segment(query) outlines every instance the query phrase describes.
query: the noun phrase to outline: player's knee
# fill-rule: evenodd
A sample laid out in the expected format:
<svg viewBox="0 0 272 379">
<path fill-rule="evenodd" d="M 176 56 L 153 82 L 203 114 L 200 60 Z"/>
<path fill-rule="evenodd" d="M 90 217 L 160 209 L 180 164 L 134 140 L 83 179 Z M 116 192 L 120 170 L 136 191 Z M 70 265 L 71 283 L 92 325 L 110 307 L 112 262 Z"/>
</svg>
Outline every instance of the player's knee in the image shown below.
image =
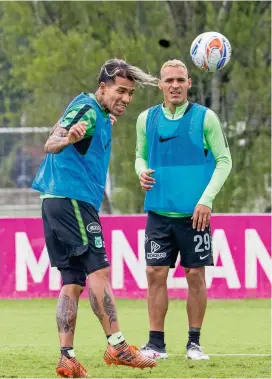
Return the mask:
<svg viewBox="0 0 272 379">
<path fill-rule="evenodd" d="M 95 271 L 90 274 L 91 278 L 96 280 L 99 281 L 103 280 L 104 281 L 109 281 L 110 279 L 110 267 L 106 267 Z"/>
<path fill-rule="evenodd" d="M 165 285 L 166 283 L 169 267 L 157 266 L 147 266 L 146 268 L 146 272 L 149 286 L 152 285 Z"/>
<path fill-rule="evenodd" d="M 61 294 L 71 297 L 75 298 L 79 298 L 79 297 L 82 293 L 84 289 L 84 287 L 78 284 L 64 284 L 62 285 Z"/>
<path fill-rule="evenodd" d="M 204 268 L 200 267 L 202 268 L 190 268 L 186 269 L 186 276 L 189 288 L 194 289 L 199 289 L 206 286 L 205 281 L 205 273 Z"/>
</svg>

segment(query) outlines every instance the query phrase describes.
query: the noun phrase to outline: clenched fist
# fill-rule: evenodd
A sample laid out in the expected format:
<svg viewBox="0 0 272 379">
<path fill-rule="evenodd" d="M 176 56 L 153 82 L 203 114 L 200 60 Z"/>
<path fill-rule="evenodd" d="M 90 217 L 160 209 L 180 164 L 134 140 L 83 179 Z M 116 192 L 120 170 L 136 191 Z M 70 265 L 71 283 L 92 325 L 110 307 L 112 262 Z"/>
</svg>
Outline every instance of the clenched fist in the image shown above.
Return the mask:
<svg viewBox="0 0 272 379">
<path fill-rule="evenodd" d="M 73 144 L 83 139 L 86 132 L 86 130 L 87 122 L 83 121 L 81 121 L 72 126 L 68 132 L 67 136 L 69 143 L 69 144 Z"/>
</svg>

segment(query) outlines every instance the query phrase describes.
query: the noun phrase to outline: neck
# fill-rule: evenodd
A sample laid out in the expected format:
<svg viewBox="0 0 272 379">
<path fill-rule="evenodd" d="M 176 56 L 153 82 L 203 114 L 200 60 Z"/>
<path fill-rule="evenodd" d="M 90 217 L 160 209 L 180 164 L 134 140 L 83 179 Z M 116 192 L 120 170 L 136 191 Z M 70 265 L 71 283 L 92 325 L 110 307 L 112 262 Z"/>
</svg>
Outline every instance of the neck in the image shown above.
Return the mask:
<svg viewBox="0 0 272 379">
<path fill-rule="evenodd" d="M 104 103 L 103 98 L 103 96 L 99 90 L 96 93 L 95 91 L 95 96 L 98 103 L 99 103 L 103 110 L 109 113 L 108 109 L 107 108 Z"/>
<path fill-rule="evenodd" d="M 174 114 L 176 110 L 176 108 L 181 106 L 184 105 L 187 101 L 187 99 L 184 100 L 184 101 L 178 104 L 175 104 L 169 103 L 165 101 L 164 103 L 164 107 L 165 107 L 169 108 L 172 114 Z"/>
</svg>

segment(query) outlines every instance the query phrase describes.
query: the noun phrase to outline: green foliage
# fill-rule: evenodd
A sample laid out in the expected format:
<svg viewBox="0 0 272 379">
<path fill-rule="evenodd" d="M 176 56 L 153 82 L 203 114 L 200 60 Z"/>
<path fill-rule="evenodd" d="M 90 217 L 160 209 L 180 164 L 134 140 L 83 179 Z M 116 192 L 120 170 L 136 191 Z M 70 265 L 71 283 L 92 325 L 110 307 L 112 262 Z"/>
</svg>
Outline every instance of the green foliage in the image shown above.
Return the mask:
<svg viewBox="0 0 272 379">
<path fill-rule="evenodd" d="M 250 211 L 256 208 L 256 201 L 263 200 L 258 210 L 262 211 L 269 203 L 267 188 L 270 169 L 269 157 L 270 135 L 270 2 L 264 2 L 122 2 L 4 2 L 0 3 L 0 36 L 1 40 L 0 71 L 0 107 L 2 124 L 13 126 L 18 123 L 22 110 L 27 114 L 27 126 L 53 125 L 62 113 L 64 108 L 75 95 L 83 91 L 94 92 L 97 86 L 97 75 L 102 64 L 111 57 L 125 58 L 130 62 L 158 76 L 161 65 L 166 60 L 176 58 L 181 59 L 187 64 L 193 80 L 191 99 L 215 108 L 225 126 L 234 163 L 232 173 L 214 204 L 214 211 Z M 112 199 L 114 209 L 124 213 L 143 212 L 143 196 L 134 170 L 135 148 L 135 123 L 140 112 L 163 100 L 159 90 L 152 88 L 137 91 L 126 115 L 114 125 L 113 153 L 110 167 L 114 191 Z M 190 43 L 200 32 L 217 30 L 226 35 L 230 41 L 233 49 L 233 59 L 222 72 L 213 75 L 204 73 L 193 66 L 189 54 Z M 157 43 L 161 37 L 170 40 L 171 45 L 167 50 Z M 237 122 L 244 124 L 244 131 L 237 133 Z"/>
<path fill-rule="evenodd" d="M 14 182 L 11 178 L 12 174 L 12 170 L 14 169 L 14 164 L 16 157 L 16 153 L 21 144 L 19 142 L 17 143 L 16 143 L 12 150 L 4 160 L 3 158 L 3 162 L 0 167 L 0 188 L 12 188 L 16 186 Z"/>
</svg>

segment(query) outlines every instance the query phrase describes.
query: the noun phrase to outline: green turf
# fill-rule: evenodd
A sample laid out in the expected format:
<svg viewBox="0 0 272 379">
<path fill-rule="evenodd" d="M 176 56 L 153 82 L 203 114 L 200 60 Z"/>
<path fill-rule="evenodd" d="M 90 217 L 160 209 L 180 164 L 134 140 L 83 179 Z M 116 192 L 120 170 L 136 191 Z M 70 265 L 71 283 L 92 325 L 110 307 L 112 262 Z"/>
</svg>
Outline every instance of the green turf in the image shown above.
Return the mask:
<svg viewBox="0 0 272 379">
<path fill-rule="evenodd" d="M 184 301 L 175 300 L 170 302 L 166 325 L 166 336 L 167 350 L 169 354 L 182 354 L 178 356 L 172 356 L 166 361 L 159 361 L 158 366 L 152 370 L 134 370 L 130 368 L 106 366 L 103 361 L 103 353 L 106 346 L 106 340 L 99 323 L 92 313 L 87 300 L 82 299 L 80 303 L 75 342 L 77 357 L 85 366 L 88 370 L 90 377 L 142 378 L 146 377 L 169 378 L 224 378 L 271 378 L 271 357 L 243 356 L 212 356 L 210 361 L 191 362 L 184 359 L 187 336 L 187 326 L 186 305 Z M 55 366 L 59 353 L 57 332 L 55 322 L 55 313 L 56 299 L 42 300 L 0 300 L 0 377 L 43 378 L 55 377 Z M 209 301 L 207 312 L 202 333 L 201 343 L 206 353 L 217 354 L 270 354 L 270 300 L 237 300 L 235 301 Z M 118 300 L 117 304 L 121 328 L 128 342 L 139 346 L 147 341 L 148 331 L 148 322 L 146 301 L 140 300 Z"/>
</svg>

